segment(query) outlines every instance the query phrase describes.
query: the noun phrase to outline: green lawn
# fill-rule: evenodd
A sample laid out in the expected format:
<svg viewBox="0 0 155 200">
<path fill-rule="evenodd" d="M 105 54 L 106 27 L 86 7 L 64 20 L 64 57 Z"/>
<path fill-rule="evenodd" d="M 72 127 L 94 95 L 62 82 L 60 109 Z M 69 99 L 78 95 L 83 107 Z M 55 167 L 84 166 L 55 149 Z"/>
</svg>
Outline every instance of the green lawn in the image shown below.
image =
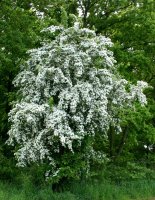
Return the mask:
<svg viewBox="0 0 155 200">
<path fill-rule="evenodd" d="M 63 192 L 53 192 L 51 188 L 51 187 L 48 186 L 40 188 L 35 187 L 30 184 L 27 183 L 22 185 L 15 185 L 7 183 L 0 183 L 0 200 L 128 200 L 135 199 L 139 200 L 146 199 L 150 199 L 152 200 L 151 197 L 155 196 L 155 181 L 148 181 L 144 180 L 142 181 L 136 181 L 124 182 L 118 185 L 106 182 L 93 182 L 85 183 L 87 182 L 76 183 L 72 184 L 66 188 Z"/>
</svg>

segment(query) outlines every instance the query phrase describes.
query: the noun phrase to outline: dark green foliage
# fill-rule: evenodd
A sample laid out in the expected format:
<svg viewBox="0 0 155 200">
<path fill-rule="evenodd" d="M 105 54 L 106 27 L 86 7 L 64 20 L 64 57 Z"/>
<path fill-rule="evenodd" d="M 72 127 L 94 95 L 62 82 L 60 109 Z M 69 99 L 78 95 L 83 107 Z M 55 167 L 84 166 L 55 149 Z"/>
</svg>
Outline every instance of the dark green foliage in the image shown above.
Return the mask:
<svg viewBox="0 0 155 200">
<path fill-rule="evenodd" d="M 26 58 L 26 51 L 31 48 L 37 45 L 38 38 L 36 33 L 39 29 L 37 27 L 37 22 L 34 15 L 33 16 L 27 11 L 17 6 L 11 1 L 2 1 L 1 4 L 0 18 L 1 20 L 0 27 L 1 31 L 0 44 L 0 96 L 1 94 L 0 103 L 0 134 L 4 142 L 8 136 L 6 134 L 8 130 L 7 115 L 11 107 L 10 104 L 15 98 L 15 91 L 12 82 L 17 73 L 19 69 L 19 65 L 21 62 L 21 60 Z"/>
</svg>

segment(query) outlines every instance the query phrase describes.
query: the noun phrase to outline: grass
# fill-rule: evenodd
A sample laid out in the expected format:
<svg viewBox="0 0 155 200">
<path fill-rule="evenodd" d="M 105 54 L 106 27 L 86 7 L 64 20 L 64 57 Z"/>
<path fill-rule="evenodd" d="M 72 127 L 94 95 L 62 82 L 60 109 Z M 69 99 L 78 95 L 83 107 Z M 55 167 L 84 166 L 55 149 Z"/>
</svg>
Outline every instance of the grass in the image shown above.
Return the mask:
<svg viewBox="0 0 155 200">
<path fill-rule="evenodd" d="M 62 192 L 53 192 L 51 188 L 51 187 L 48 186 L 40 188 L 35 187 L 31 184 L 27 182 L 22 185 L 14 185 L 10 183 L 8 183 L 0 182 L 0 200 L 129 200 L 134 199 L 141 200 L 148 199 L 154 196 L 155 196 L 155 182 L 153 181 L 141 180 L 137 181 L 133 181 L 123 182 L 118 185 L 119 184 L 110 183 L 106 181 L 98 182 L 97 181 L 87 182 L 74 183 L 70 185 L 67 189 Z"/>
</svg>

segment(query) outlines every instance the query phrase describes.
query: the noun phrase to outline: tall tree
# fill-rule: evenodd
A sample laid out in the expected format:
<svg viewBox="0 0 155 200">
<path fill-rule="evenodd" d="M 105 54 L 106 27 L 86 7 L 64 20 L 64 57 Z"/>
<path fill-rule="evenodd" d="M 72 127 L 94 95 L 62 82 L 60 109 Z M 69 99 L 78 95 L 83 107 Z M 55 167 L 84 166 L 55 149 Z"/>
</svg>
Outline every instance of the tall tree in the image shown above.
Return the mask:
<svg viewBox="0 0 155 200">
<path fill-rule="evenodd" d="M 93 162 L 104 162 L 105 158 L 103 149 L 96 148 L 95 140 L 97 132 L 103 141 L 106 140 L 108 132 L 113 128 L 117 129 L 117 133 L 121 133 L 120 121 L 117 107 L 134 109 L 134 102 L 137 101 L 144 106 L 146 103 L 146 98 L 142 91 L 148 85 L 142 81 L 137 82 L 137 85 L 133 85 L 120 77 L 114 65 L 115 61 L 112 52 L 108 49 L 112 44 L 109 39 L 101 35 L 97 36 L 94 31 L 87 29 L 80 29 L 77 23 L 73 27 L 66 29 L 56 26 L 52 26 L 47 29 L 56 38 L 48 43 L 46 41 L 41 48 L 30 50 L 30 58 L 15 79 L 14 83 L 19 89 L 20 96 L 10 113 L 11 128 L 9 132 L 9 138 L 8 143 L 16 146 L 16 156 L 19 166 L 25 166 L 34 163 L 47 163 L 53 179 L 58 179 L 65 176 L 70 177 L 77 177 L 81 174 L 81 170 L 89 171 L 90 167 Z"/>
</svg>

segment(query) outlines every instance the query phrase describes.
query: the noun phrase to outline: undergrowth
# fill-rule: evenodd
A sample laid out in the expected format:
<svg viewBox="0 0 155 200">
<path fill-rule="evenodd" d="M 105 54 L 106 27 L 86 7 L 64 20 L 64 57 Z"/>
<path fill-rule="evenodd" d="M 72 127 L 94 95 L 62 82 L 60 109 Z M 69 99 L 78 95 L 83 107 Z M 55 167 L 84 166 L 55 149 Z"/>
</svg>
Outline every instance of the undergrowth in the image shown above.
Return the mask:
<svg viewBox="0 0 155 200">
<path fill-rule="evenodd" d="M 28 180 L 24 180 L 22 185 L 5 182 L 0 182 L 0 200 L 56 200 L 127 200 L 136 199 L 140 200 L 144 199 L 148 199 L 151 197 L 155 196 L 155 182 L 152 180 L 147 181 L 147 180 L 128 181 L 124 181 L 119 183 L 111 183 L 108 181 L 99 181 L 95 180 L 89 181 L 74 182 L 69 185 L 64 185 L 61 191 L 57 192 L 53 192 L 51 185 L 39 187 L 32 185 Z"/>
</svg>

